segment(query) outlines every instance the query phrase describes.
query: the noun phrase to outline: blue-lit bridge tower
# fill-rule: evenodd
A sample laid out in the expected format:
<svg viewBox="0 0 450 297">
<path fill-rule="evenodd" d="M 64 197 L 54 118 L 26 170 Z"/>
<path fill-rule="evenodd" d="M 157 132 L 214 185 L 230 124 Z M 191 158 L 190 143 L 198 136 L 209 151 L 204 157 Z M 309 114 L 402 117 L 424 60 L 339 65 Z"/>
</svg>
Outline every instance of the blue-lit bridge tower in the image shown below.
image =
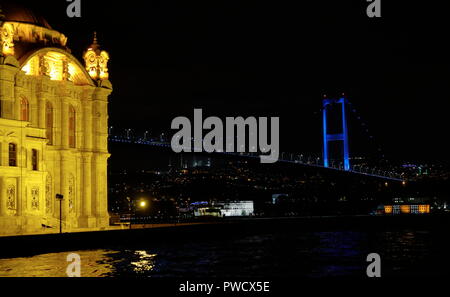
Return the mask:
<svg viewBox="0 0 450 297">
<path fill-rule="evenodd" d="M 323 100 L 323 153 L 324 167 L 329 167 L 329 142 L 334 141 L 343 141 L 343 150 L 344 170 L 349 172 L 350 168 L 349 152 L 348 129 L 347 124 L 346 105 L 348 104 L 348 100 L 344 97 L 338 99 L 327 99 L 327 98 Z M 328 110 L 332 107 L 340 104 L 341 108 L 342 120 L 342 133 L 338 134 L 329 134 L 327 125 L 328 119 Z"/>
</svg>

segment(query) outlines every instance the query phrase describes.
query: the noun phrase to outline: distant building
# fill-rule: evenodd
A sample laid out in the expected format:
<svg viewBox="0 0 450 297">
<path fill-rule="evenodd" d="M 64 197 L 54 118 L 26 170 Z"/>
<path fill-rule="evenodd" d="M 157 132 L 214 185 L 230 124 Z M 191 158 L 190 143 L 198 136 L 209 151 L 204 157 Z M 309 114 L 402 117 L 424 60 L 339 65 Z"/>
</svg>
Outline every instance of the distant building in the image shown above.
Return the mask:
<svg viewBox="0 0 450 297">
<path fill-rule="evenodd" d="M 209 216 L 212 217 L 239 217 L 254 216 L 254 201 L 231 201 L 229 202 L 215 202 L 211 204 L 200 203 L 194 204 L 194 215 L 197 217 Z"/>
<path fill-rule="evenodd" d="M 396 197 L 391 200 L 393 201 L 383 204 L 379 205 L 375 212 L 376 214 L 381 215 L 389 215 L 412 214 L 429 214 L 431 211 L 431 206 L 430 202 L 431 202 L 429 198 L 421 197 L 412 197 L 404 198 Z"/>
<path fill-rule="evenodd" d="M 248 216 L 252 216 L 254 213 L 254 202 L 252 201 L 234 201 L 232 202 L 227 202 L 219 203 L 215 204 L 215 206 L 219 206 L 222 217 L 233 217 Z"/>
<path fill-rule="evenodd" d="M 222 217 L 220 209 L 210 206 L 206 206 L 208 207 L 199 207 L 194 209 L 194 216 L 197 217 Z"/>
<path fill-rule="evenodd" d="M 384 214 L 390 215 L 409 214 L 429 214 L 431 208 L 429 204 L 423 204 L 419 205 L 411 204 L 397 204 L 395 205 L 384 205 Z"/>
</svg>

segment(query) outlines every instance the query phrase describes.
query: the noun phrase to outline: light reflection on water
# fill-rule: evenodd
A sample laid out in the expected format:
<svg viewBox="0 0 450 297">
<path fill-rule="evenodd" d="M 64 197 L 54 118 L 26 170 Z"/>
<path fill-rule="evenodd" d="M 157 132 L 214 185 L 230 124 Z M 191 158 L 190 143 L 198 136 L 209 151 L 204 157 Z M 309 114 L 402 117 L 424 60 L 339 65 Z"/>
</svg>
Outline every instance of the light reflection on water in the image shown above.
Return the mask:
<svg viewBox="0 0 450 297">
<path fill-rule="evenodd" d="M 0 259 L 0 277 L 66 277 L 66 271 L 67 267 L 70 262 L 67 262 L 67 256 L 72 252 L 66 252 L 62 253 L 53 253 L 24 258 Z M 113 263 L 111 260 L 111 255 L 118 252 L 103 250 L 95 250 L 91 251 L 80 251 L 74 252 L 80 255 L 81 259 L 81 270 L 82 276 L 89 277 L 99 277 L 110 276 L 113 270 Z"/>
<path fill-rule="evenodd" d="M 134 252 L 138 259 L 132 262 L 129 264 L 133 267 L 133 271 L 137 273 L 143 273 L 152 271 L 155 266 L 154 259 L 156 256 L 156 254 L 149 254 L 145 251 L 136 251 Z"/>
<path fill-rule="evenodd" d="M 206 238 L 195 241 L 171 243 L 156 243 L 150 247 L 135 249 L 75 251 L 81 258 L 81 273 L 83 277 L 135 276 L 158 277 L 264 277 L 290 277 L 303 276 L 312 277 L 335 276 L 355 276 L 364 277 L 367 265 L 366 258 L 369 253 L 376 252 L 380 253 L 384 262 L 390 264 L 390 271 L 410 271 L 410 265 L 429 258 L 436 249 L 431 246 L 429 232 L 403 231 L 394 232 L 306 232 L 302 233 L 284 232 L 269 234 L 248 235 L 236 238 L 210 239 Z M 70 252 L 47 254 L 26 258 L 0 259 L 0 277 L 11 277 L 15 276 L 26 277 L 66 277 L 67 257 Z M 427 273 L 420 266 L 417 273 Z"/>
</svg>

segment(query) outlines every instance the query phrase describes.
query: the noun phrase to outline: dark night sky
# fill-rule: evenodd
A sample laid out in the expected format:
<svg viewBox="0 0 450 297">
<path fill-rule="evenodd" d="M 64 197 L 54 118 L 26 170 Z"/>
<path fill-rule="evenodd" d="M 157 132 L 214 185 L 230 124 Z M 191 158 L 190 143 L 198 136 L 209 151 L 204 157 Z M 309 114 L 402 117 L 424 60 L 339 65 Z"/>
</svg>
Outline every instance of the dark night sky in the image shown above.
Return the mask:
<svg viewBox="0 0 450 297">
<path fill-rule="evenodd" d="M 418 6 L 403 0 L 394 7 L 392 1 L 382 0 L 382 19 L 370 19 L 365 15 L 366 0 L 326 1 L 312 1 L 312 5 L 300 0 L 295 7 L 291 2 L 231 1 L 131 1 L 82 0 L 82 19 L 71 19 L 65 16 L 66 0 L 46 1 L 32 1 L 31 6 L 39 9 L 52 26 L 69 37 L 69 44 L 77 58 L 91 41 L 92 31 L 97 30 L 100 42 L 111 54 L 110 73 L 115 90 L 111 98 L 110 119 L 113 126 L 126 128 L 141 127 L 157 132 L 169 129 L 171 120 L 177 115 L 192 116 L 193 107 L 203 107 L 206 115 L 229 116 L 280 116 L 282 150 L 299 151 L 320 151 L 321 139 L 321 121 L 320 117 L 321 95 L 345 92 L 369 126 L 370 133 L 387 154 L 393 158 L 446 160 L 449 146 L 447 139 L 438 134 L 448 135 L 447 103 L 449 99 L 450 71 L 449 45 L 450 19 L 440 1 L 424 1 Z M 360 149 L 372 148 L 369 141 L 356 132 L 358 126 L 353 123 L 349 132 L 355 131 L 352 142 L 365 143 Z"/>
</svg>

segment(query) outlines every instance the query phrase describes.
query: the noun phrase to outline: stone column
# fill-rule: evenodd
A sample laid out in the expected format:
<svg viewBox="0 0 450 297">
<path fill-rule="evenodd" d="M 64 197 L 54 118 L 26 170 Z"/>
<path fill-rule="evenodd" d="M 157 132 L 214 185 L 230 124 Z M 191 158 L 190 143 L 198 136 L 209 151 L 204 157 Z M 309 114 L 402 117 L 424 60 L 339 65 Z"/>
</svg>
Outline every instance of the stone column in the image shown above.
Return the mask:
<svg viewBox="0 0 450 297">
<path fill-rule="evenodd" d="M 23 215 L 27 210 L 27 195 L 26 186 L 24 182 L 22 177 L 18 177 L 17 179 L 16 192 L 16 215 L 19 216 Z"/>
<path fill-rule="evenodd" d="M 108 139 L 108 97 L 111 92 L 111 90 L 103 88 L 97 88 L 94 94 L 93 99 L 93 113 L 95 117 L 94 129 L 93 134 L 95 138 L 94 149 L 103 153 L 108 153 L 107 137 Z"/>
<path fill-rule="evenodd" d="M 38 127 L 42 129 L 46 128 L 46 102 L 45 97 L 41 94 L 42 95 L 38 96 Z"/>
<path fill-rule="evenodd" d="M 1 155 L 0 166 L 9 166 L 9 145 L 7 141 L 5 139 L 4 141 L 0 143 L 1 147 Z"/>
<path fill-rule="evenodd" d="M 64 154 L 66 153 L 62 152 L 61 151 L 60 170 L 60 192 L 64 197 L 62 203 L 62 214 L 63 230 L 65 226 L 67 232 L 68 223 L 68 201 L 69 199 L 68 194 L 68 190 L 67 175 L 66 174 L 68 169 L 67 165 L 68 161 L 66 156 Z M 57 213 L 59 213 L 59 204 L 58 206 Z"/>
<path fill-rule="evenodd" d="M 29 121 L 33 127 L 39 127 L 40 115 L 39 109 L 40 107 L 40 100 L 36 99 L 34 102 L 30 97 L 29 102 Z"/>
<path fill-rule="evenodd" d="M 19 69 L 13 66 L 7 65 L 0 65 L 0 103 L 1 111 L 0 117 L 8 119 L 15 119 L 15 91 L 14 87 L 15 83 L 15 75 Z"/>
<path fill-rule="evenodd" d="M 93 209 L 92 196 L 93 190 L 92 178 L 93 180 L 92 173 L 92 153 L 82 153 L 82 172 L 83 182 L 82 180 L 83 187 L 83 191 L 80 196 L 82 200 L 82 218 L 81 223 L 83 227 L 95 227 L 95 219 L 93 216 Z"/>
<path fill-rule="evenodd" d="M 69 138 L 68 140 L 69 130 L 68 132 L 69 126 L 68 122 L 69 114 L 68 116 L 69 110 L 69 105 L 65 99 L 61 103 L 62 106 L 61 111 L 61 129 L 62 127 L 61 134 L 61 138 L 62 136 L 61 142 L 61 146 L 64 148 L 68 149 L 69 147 Z"/>
<path fill-rule="evenodd" d="M 83 200 L 82 202 L 83 196 L 83 174 L 82 176 L 83 168 L 82 157 L 80 153 L 77 153 L 76 158 L 76 179 L 75 188 L 76 188 L 75 192 L 76 210 L 75 214 L 78 220 L 83 214 Z"/>
<path fill-rule="evenodd" d="M 14 101 L 13 104 L 14 108 L 13 109 L 13 119 L 17 120 L 21 120 L 21 98 L 17 96 Z"/>
<path fill-rule="evenodd" d="M 95 189 L 95 212 L 97 220 L 97 227 L 103 227 L 109 225 L 109 217 L 107 199 L 108 192 L 107 183 L 107 161 L 109 154 L 100 153 L 96 153 L 93 161 L 94 167 L 93 171 L 95 174 L 94 180 L 93 189 Z"/>
<path fill-rule="evenodd" d="M 63 194 L 62 189 L 63 189 L 61 183 L 62 174 L 61 169 L 59 165 L 61 161 L 61 152 L 55 152 L 54 155 L 54 159 L 55 157 L 53 169 L 51 172 L 52 174 L 53 189 L 52 193 L 53 211 L 53 217 L 58 220 L 59 220 L 59 202 L 57 198 L 56 200 L 56 194 Z M 59 227 L 59 222 L 58 225 Z"/>
<path fill-rule="evenodd" d="M 32 162 L 30 162 L 31 156 L 31 150 L 29 153 L 25 146 L 21 147 L 19 145 L 17 146 L 18 150 L 17 154 L 18 156 L 18 167 L 26 169 L 30 168 L 29 164 Z"/>
<path fill-rule="evenodd" d="M 0 175 L 0 217 L 3 217 L 7 215 L 7 205 L 6 199 L 7 201 L 6 192 L 7 186 L 6 181 L 6 177 L 1 177 Z"/>
<path fill-rule="evenodd" d="M 82 109 L 83 107 L 83 116 L 84 124 L 83 122 L 84 127 L 83 128 L 84 136 L 84 140 L 83 142 L 85 151 L 86 150 L 92 150 L 92 140 L 93 136 L 92 130 L 93 132 L 92 117 L 92 101 L 83 101 L 82 104 L 83 104 Z"/>
</svg>

